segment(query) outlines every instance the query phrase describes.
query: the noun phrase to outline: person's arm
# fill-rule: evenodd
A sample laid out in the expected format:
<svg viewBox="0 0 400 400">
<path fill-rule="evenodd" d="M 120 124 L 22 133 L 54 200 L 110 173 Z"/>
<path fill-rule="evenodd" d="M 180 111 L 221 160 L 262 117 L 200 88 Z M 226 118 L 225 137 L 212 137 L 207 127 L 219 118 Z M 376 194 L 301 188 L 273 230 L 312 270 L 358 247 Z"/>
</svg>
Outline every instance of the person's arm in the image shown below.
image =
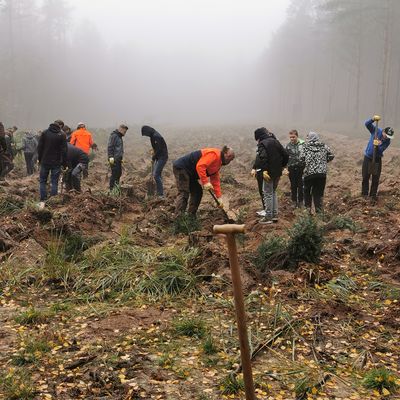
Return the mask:
<svg viewBox="0 0 400 400">
<path fill-rule="evenodd" d="M 219 198 L 222 196 L 220 180 L 220 175 L 218 170 L 216 173 L 210 176 L 210 182 L 213 186 L 215 194 L 216 197 Z"/>
<path fill-rule="evenodd" d="M 43 132 L 40 136 L 37 150 L 38 152 L 38 159 L 39 163 L 41 163 L 43 152 L 44 144 L 44 140 L 45 132 Z"/>
<path fill-rule="evenodd" d="M 61 152 L 61 163 L 64 168 L 67 167 L 68 151 L 66 136 L 64 135 L 62 135 Z"/>
<path fill-rule="evenodd" d="M 328 147 L 330 146 L 324 145 L 326 146 L 327 154 L 327 162 L 329 162 L 333 160 L 335 156 L 334 155 L 334 154 L 330 148 Z"/>
<path fill-rule="evenodd" d="M 163 155 L 163 149 L 166 148 L 166 144 L 164 138 L 160 136 L 161 137 L 157 137 L 154 142 L 154 149 L 155 155 L 154 153 L 154 158 L 157 159 L 161 158 Z"/>
<path fill-rule="evenodd" d="M 71 134 L 70 142 L 72 145 L 76 145 L 77 138 L 76 136 L 76 132 L 77 131 L 73 132 L 72 136 Z"/>
<path fill-rule="evenodd" d="M 280 150 L 282 157 L 282 168 L 284 168 L 286 167 L 288 163 L 289 157 L 288 153 L 282 145 L 283 144 L 279 143 Z"/>
<path fill-rule="evenodd" d="M 375 132 L 374 120 L 372 118 L 370 119 L 366 121 L 365 120 L 365 125 L 368 130 L 371 134 L 374 134 Z"/>
<path fill-rule="evenodd" d="M 217 160 L 217 156 L 215 153 L 211 152 L 201 157 L 197 163 L 196 168 L 199 177 L 202 185 L 206 184 L 209 180 L 207 176 L 207 169 L 213 162 Z"/>
<path fill-rule="evenodd" d="M 115 146 L 115 135 L 111 135 L 109 139 L 108 145 L 107 149 L 108 159 L 110 158 L 114 158 Z"/>
</svg>

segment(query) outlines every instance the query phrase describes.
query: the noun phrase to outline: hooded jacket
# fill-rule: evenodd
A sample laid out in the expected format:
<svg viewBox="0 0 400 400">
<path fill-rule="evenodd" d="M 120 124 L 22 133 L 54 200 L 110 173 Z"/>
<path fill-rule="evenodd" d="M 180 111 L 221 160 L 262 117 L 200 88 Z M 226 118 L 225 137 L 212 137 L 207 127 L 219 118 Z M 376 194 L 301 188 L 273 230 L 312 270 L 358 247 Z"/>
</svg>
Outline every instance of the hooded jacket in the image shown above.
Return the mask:
<svg viewBox="0 0 400 400">
<path fill-rule="evenodd" d="M 371 118 L 365 122 L 366 129 L 367 128 L 371 135 L 366 148 L 365 151 L 365 156 L 371 159 L 373 158 L 373 151 L 374 147 L 373 143 L 375 134 L 375 129 L 374 122 Z M 376 155 L 379 159 L 383 157 L 383 153 L 391 143 L 391 139 L 388 138 L 384 139 L 382 134 L 383 130 L 379 127 L 377 130 L 377 137 L 380 142 L 381 140 L 381 144 L 378 146 Z"/>
<path fill-rule="evenodd" d="M 152 159 L 155 160 L 161 160 L 159 159 L 168 160 L 168 150 L 167 145 L 164 139 L 158 131 L 151 127 L 146 125 L 142 127 L 142 136 L 150 137 L 151 144 L 154 152 Z"/>
<path fill-rule="evenodd" d="M 67 145 L 67 161 L 66 163 L 68 167 L 72 169 L 76 167 L 79 163 L 83 164 L 88 165 L 89 161 L 89 157 L 88 156 L 83 150 L 69 143 Z"/>
<path fill-rule="evenodd" d="M 4 126 L 2 122 L 0 122 L 0 151 L 5 152 L 6 152 L 7 148 L 6 142 L 5 139 L 5 133 Z"/>
<path fill-rule="evenodd" d="M 24 153 L 33 154 L 35 154 L 37 150 L 38 144 L 36 137 L 32 132 L 29 132 L 23 137 L 22 142 L 22 146 L 21 148 Z"/>
<path fill-rule="evenodd" d="M 334 159 L 334 155 L 330 148 L 325 144 L 319 141 L 319 139 L 315 138 L 303 144 L 300 155 L 300 160 L 305 164 L 304 175 L 304 179 L 305 179 L 317 176 L 326 176 L 327 172 L 327 163 Z"/>
<path fill-rule="evenodd" d="M 258 142 L 256 158 L 252 169 L 267 171 L 271 178 L 275 179 L 281 176 L 283 168 L 287 165 L 288 161 L 288 154 L 279 141 L 278 141 L 273 134 L 269 133 L 270 134 L 265 133 L 258 137 L 259 142 Z"/>
<path fill-rule="evenodd" d="M 203 185 L 207 183 L 209 178 L 210 182 L 213 186 L 217 198 L 221 197 L 222 193 L 221 192 L 219 171 L 222 165 L 222 157 L 220 149 L 212 148 L 206 148 L 188 154 L 180 158 L 173 163 L 174 168 L 184 169 L 189 175 L 192 180 L 200 180 L 201 184 Z"/>
<path fill-rule="evenodd" d="M 92 134 L 83 127 L 82 127 L 73 132 L 71 136 L 69 141 L 71 144 L 76 146 L 81 149 L 88 155 L 93 144 Z"/>
<path fill-rule="evenodd" d="M 38 145 L 38 160 L 41 164 L 45 164 L 50 166 L 57 167 L 63 165 L 65 165 L 67 157 L 67 143 L 65 134 L 61 130 L 60 126 L 56 124 L 52 123 L 47 130 L 43 131 L 40 137 Z"/>
<path fill-rule="evenodd" d="M 108 143 L 108 158 L 114 158 L 115 161 L 120 161 L 123 159 L 124 151 L 123 140 L 123 136 L 118 130 L 114 130 L 110 135 Z"/>
</svg>

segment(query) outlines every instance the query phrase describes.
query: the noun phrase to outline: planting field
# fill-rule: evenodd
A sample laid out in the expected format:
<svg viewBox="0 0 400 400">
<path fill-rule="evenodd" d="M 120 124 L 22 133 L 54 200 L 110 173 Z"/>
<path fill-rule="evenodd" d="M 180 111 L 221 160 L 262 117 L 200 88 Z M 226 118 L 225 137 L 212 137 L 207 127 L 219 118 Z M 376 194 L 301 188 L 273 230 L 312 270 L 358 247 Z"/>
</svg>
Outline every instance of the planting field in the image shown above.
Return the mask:
<svg viewBox="0 0 400 400">
<path fill-rule="evenodd" d="M 224 238 L 212 235 L 212 225 L 224 223 L 223 215 L 208 195 L 204 194 L 197 221 L 174 219 L 175 184 L 170 161 L 164 172 L 166 199 L 146 198 L 146 184 L 150 171 L 149 142 L 137 134 L 138 128 L 127 132 L 122 194 L 107 195 L 108 177 L 105 150 L 109 132 L 97 130 L 95 137 L 100 149 L 92 163 L 81 194 L 63 193 L 49 200 L 45 210 L 38 210 L 38 177 L 24 177 L 21 159 L 6 182 L 1 182 L 0 195 L 0 399 L 130 399 L 201 400 L 244 399 L 243 384 L 229 265 Z M 238 220 L 246 225 L 247 233 L 237 237 L 256 389 L 257 399 L 398 399 L 400 364 L 400 188 L 399 184 L 400 150 L 392 146 L 386 151 L 378 201 L 375 205 L 360 197 L 362 152 L 368 136 L 361 140 L 326 133 L 321 136 L 337 155 L 330 165 L 323 217 L 310 218 L 304 210 L 294 209 L 290 201 L 288 177 L 282 177 L 279 187 L 280 219 L 278 224 L 260 225 L 256 213 L 261 205 L 256 183 L 250 175 L 256 144 L 253 138 L 254 127 L 175 130 L 167 127 L 162 131 L 169 146 L 171 160 L 202 147 L 231 145 L 236 152 L 236 160 L 221 170 L 222 190 Z M 279 135 L 284 145 L 288 137 Z"/>
</svg>

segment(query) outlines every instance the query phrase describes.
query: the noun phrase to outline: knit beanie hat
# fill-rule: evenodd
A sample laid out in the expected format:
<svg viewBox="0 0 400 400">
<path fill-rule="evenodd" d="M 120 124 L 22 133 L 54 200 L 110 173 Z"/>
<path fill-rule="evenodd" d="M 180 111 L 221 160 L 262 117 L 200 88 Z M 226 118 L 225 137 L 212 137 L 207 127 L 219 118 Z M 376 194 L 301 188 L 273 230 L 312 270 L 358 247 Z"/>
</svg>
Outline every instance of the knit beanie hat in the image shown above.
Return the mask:
<svg viewBox="0 0 400 400">
<path fill-rule="evenodd" d="M 308 141 L 315 141 L 319 140 L 319 134 L 315 132 L 311 131 L 310 131 L 307 137 Z"/>
<path fill-rule="evenodd" d="M 264 136 L 268 135 L 269 131 L 264 127 L 263 127 L 256 129 L 254 133 L 255 139 L 257 141 L 263 137 Z"/>
<path fill-rule="evenodd" d="M 392 139 L 394 136 L 394 130 L 390 127 L 386 127 L 384 130 L 384 131 L 389 139 Z"/>
</svg>

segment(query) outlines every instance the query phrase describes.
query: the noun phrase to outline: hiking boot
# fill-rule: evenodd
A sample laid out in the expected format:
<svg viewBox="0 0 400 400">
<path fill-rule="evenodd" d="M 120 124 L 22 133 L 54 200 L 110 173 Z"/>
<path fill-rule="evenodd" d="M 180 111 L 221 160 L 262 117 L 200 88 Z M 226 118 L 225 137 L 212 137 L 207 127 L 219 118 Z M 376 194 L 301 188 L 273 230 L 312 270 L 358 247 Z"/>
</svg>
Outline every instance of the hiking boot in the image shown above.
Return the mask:
<svg viewBox="0 0 400 400">
<path fill-rule="evenodd" d="M 273 222 L 273 220 L 268 218 L 264 216 L 265 217 L 262 217 L 259 221 L 260 224 L 272 224 Z"/>
<path fill-rule="evenodd" d="M 260 210 L 262 211 L 257 211 L 256 213 L 258 216 L 265 217 L 266 213 L 265 210 Z"/>
<path fill-rule="evenodd" d="M 38 203 L 38 208 L 42 210 L 43 209 L 45 208 L 45 203 L 46 202 L 42 201 Z"/>
<path fill-rule="evenodd" d="M 272 220 L 273 223 L 278 223 L 279 219 L 278 221 L 278 217 L 273 217 Z"/>
</svg>

